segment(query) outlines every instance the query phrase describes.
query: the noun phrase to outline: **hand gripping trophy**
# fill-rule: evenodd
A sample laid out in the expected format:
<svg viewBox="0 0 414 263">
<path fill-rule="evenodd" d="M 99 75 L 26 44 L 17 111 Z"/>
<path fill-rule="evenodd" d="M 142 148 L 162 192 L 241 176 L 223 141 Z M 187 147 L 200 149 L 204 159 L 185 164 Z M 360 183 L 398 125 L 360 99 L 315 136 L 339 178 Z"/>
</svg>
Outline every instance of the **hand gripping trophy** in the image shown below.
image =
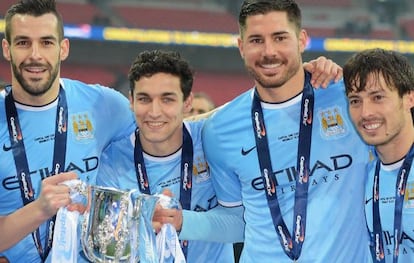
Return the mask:
<svg viewBox="0 0 414 263">
<path fill-rule="evenodd" d="M 52 255 L 52 262 L 67 263 L 76 262 L 78 250 L 77 246 L 78 238 L 73 233 L 77 232 L 78 219 L 80 215 L 81 229 L 81 246 L 86 256 L 91 262 L 108 263 L 134 263 L 138 262 L 153 263 L 160 262 L 157 253 L 156 237 L 151 224 L 152 216 L 156 205 L 161 199 L 164 207 L 169 202 L 171 206 L 176 205 L 177 200 L 161 195 L 152 195 L 140 194 L 137 190 L 123 191 L 118 189 L 98 186 L 89 186 L 78 180 L 72 180 L 67 183 L 71 189 L 71 197 L 74 202 L 81 203 L 86 206 L 86 212 L 81 217 L 79 212 L 70 212 L 63 208 L 58 211 L 55 228 Z"/>
</svg>

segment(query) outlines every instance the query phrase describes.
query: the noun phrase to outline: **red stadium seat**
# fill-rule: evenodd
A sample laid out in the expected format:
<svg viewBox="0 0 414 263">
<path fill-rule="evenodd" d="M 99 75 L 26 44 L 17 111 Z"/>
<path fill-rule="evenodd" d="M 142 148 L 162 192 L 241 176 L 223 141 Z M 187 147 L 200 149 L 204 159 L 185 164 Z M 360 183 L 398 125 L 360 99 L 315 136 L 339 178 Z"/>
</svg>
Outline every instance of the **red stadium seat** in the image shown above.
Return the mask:
<svg viewBox="0 0 414 263">
<path fill-rule="evenodd" d="M 222 11 L 196 10 L 173 8 L 167 8 L 147 7 L 124 5 L 112 5 L 113 10 L 124 19 L 128 26 L 152 29 L 168 29 L 173 30 L 196 31 L 231 33 L 238 33 L 238 26 L 236 18 L 230 14 Z"/>
</svg>

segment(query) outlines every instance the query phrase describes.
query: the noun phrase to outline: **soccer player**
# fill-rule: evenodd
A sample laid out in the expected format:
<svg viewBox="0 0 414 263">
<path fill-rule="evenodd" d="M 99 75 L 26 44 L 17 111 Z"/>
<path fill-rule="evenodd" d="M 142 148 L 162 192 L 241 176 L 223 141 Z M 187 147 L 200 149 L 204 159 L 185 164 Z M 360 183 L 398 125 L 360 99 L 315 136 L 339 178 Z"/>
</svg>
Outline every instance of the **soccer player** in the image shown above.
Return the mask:
<svg viewBox="0 0 414 263">
<path fill-rule="evenodd" d="M 365 142 L 374 146 L 377 157 L 375 161 L 370 162 L 365 194 L 366 198 L 365 212 L 367 216 L 367 223 L 371 238 L 371 250 L 374 262 L 414 262 L 414 170 L 413 166 L 414 150 L 413 146 L 414 136 L 413 117 L 412 113 L 414 105 L 414 70 L 407 58 L 396 52 L 379 49 L 369 49 L 353 55 L 346 63 L 344 67 L 344 78 L 349 104 L 349 110 L 354 125 Z"/>
<path fill-rule="evenodd" d="M 194 239 L 208 228 L 212 234 L 224 242 L 226 238 L 220 234 L 228 228 L 242 228 L 243 222 L 236 216 L 229 216 L 221 217 L 209 212 L 208 217 L 206 212 L 217 206 L 217 203 L 204 156 L 201 140 L 201 129 L 205 120 L 183 122 L 184 114 L 191 110 L 192 96 L 193 73 L 188 63 L 175 52 L 155 50 L 140 53 L 132 64 L 129 74 L 130 88 L 130 104 L 135 113 L 138 129 L 132 134 L 117 142 L 110 145 L 104 152 L 97 180 L 97 185 L 110 186 L 122 189 L 139 189 L 141 193 L 152 194 L 161 193 L 165 189 L 169 189 L 175 197 L 179 198 L 183 211 L 169 209 L 164 221 L 160 218 L 160 222 L 173 224 L 178 231 L 182 230 L 179 238 L 184 238 L 189 235 Z M 189 240 L 183 247 L 188 262 L 233 262 L 233 249 L 231 243 L 221 243 Z M 199 225 L 186 228 L 182 224 L 190 224 L 195 221 Z M 242 240 L 242 231 L 235 231 L 240 233 L 238 240 Z M 240 206 L 235 212 L 242 211 Z"/>
<path fill-rule="evenodd" d="M 229 208 L 244 206 L 245 232 L 244 246 L 240 262 L 324 262 L 365 262 L 369 261 L 368 236 L 364 215 L 364 190 L 365 168 L 369 158 L 367 146 L 363 143 L 354 129 L 348 115 L 343 82 L 330 83 L 327 89 L 313 90 L 310 84 L 311 75 L 303 70 L 302 57 L 308 38 L 306 31 L 301 28 L 301 10 L 293 0 L 245 0 L 241 7 L 239 18 L 240 36 L 238 42 L 239 50 L 248 71 L 255 81 L 255 86 L 233 100 L 216 112 L 206 121 L 203 132 L 203 144 L 219 204 Z"/>
<path fill-rule="evenodd" d="M 134 130 L 135 126 L 133 115 L 128 106 L 128 100 L 121 94 L 111 89 L 97 85 L 87 85 L 79 81 L 60 78 L 60 65 L 69 55 L 69 40 L 64 38 L 63 23 L 53 0 L 29 0 L 20 2 L 10 7 L 5 16 L 5 37 L 2 41 L 3 57 L 10 62 L 12 74 L 11 85 L 0 93 L 0 143 L 2 150 L 0 161 L 0 234 L 0 254 L 10 262 L 46 262 L 50 253 L 55 214 L 59 208 L 70 204 L 69 189 L 60 183 L 70 179 L 79 178 L 89 184 L 94 184 L 102 150 L 112 141 Z"/>
</svg>

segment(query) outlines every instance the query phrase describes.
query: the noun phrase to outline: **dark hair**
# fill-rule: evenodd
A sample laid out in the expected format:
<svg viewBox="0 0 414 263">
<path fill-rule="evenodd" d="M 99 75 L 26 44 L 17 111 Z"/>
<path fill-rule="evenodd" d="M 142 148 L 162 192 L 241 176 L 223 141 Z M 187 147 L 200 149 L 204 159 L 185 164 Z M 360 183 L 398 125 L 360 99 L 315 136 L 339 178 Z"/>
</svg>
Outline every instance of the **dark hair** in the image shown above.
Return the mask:
<svg viewBox="0 0 414 263">
<path fill-rule="evenodd" d="M 145 51 L 140 53 L 136 58 L 129 71 L 128 77 L 130 84 L 130 91 L 132 96 L 135 86 L 135 82 L 139 80 L 142 77 L 149 77 L 157 73 L 168 73 L 180 78 L 181 88 L 184 96 L 184 100 L 187 99 L 191 92 L 193 83 L 193 72 L 188 63 L 188 62 L 181 58 L 180 54 L 178 52 L 157 50 Z"/>
<path fill-rule="evenodd" d="M 300 9 L 296 2 L 292 0 L 245 0 L 242 4 L 241 9 L 239 15 L 239 27 L 240 33 L 242 37 L 246 29 L 246 19 L 250 16 L 261 14 L 266 14 L 273 11 L 280 11 L 287 12 L 288 19 L 290 23 L 294 24 L 298 33 L 302 27 L 301 22 L 302 18 Z"/>
<path fill-rule="evenodd" d="M 8 10 L 5 16 L 5 38 L 10 44 L 11 40 L 11 21 L 13 17 L 17 14 L 25 15 L 29 15 L 37 17 L 46 14 L 51 13 L 55 15 L 57 19 L 58 23 L 58 33 L 59 41 L 63 39 L 64 35 L 64 27 L 62 18 L 61 14 L 57 11 L 56 6 L 55 0 L 21 0 L 21 1 L 11 6 Z"/>
<path fill-rule="evenodd" d="M 360 92 L 365 90 L 368 76 L 372 73 L 377 77 L 381 74 L 383 76 L 386 83 L 389 87 L 395 86 L 400 97 L 409 92 L 414 90 L 414 70 L 407 58 L 397 52 L 378 48 L 373 49 L 368 49 L 353 55 L 345 64 L 343 68 L 343 72 L 344 82 L 346 90 L 346 95 L 353 91 Z"/>
</svg>

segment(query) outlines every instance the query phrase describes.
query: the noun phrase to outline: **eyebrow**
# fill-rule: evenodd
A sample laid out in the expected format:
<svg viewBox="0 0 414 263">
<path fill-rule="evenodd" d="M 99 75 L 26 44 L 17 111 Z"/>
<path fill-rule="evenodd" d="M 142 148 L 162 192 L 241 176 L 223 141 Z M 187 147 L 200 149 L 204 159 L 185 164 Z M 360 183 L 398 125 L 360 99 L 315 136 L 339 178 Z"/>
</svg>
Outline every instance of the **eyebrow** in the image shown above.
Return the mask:
<svg viewBox="0 0 414 263">
<path fill-rule="evenodd" d="M 162 98 L 164 96 L 177 96 L 179 95 L 173 92 L 166 92 L 161 94 Z M 139 96 L 149 96 L 147 97 L 151 96 L 147 93 L 145 92 L 138 92 L 134 95 Z"/>
<path fill-rule="evenodd" d="M 23 35 L 18 35 L 13 38 L 13 41 L 25 40 L 32 39 L 31 37 Z M 46 36 L 40 37 L 41 40 L 57 40 L 57 38 L 56 37 L 52 35 L 50 35 Z"/>
</svg>

